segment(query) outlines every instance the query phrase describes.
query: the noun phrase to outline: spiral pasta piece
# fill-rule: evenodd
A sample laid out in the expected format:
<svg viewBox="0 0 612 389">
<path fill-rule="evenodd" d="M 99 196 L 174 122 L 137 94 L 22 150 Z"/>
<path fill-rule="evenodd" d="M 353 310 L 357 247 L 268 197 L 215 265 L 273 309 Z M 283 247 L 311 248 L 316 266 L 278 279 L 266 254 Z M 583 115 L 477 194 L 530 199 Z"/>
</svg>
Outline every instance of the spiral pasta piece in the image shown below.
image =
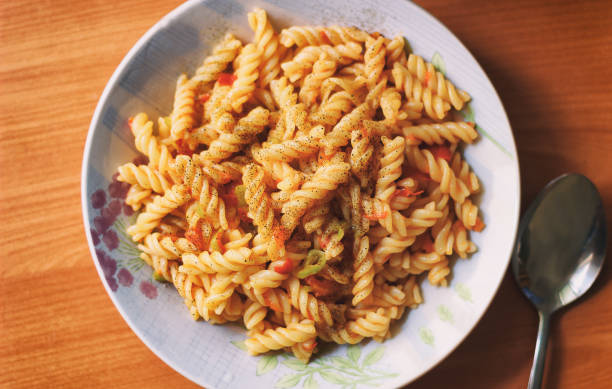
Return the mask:
<svg viewBox="0 0 612 389">
<path fill-rule="evenodd" d="M 415 119 L 419 118 L 420 112 L 424 108 L 428 116 L 433 119 L 440 120 L 444 118 L 451 107 L 449 103 L 433 92 L 431 88 L 423 85 L 416 75 L 414 75 L 404 66 L 398 62 L 395 62 L 392 71 L 392 75 L 396 88 L 404 92 L 404 94 L 412 103 L 405 115 L 407 119 Z"/>
<path fill-rule="evenodd" d="M 137 184 L 144 189 L 151 189 L 157 193 L 163 194 L 166 190 L 170 189 L 171 185 L 163 175 L 157 171 L 146 165 L 135 166 L 132 162 L 119 167 L 118 170 L 119 173 L 118 180 L 124 182 L 131 184 Z"/>
<path fill-rule="evenodd" d="M 194 253 L 198 251 L 197 247 L 187 239 L 183 238 L 178 238 L 174 240 L 169 236 L 164 236 L 156 232 L 146 236 L 143 243 L 138 246 L 139 250 L 151 256 L 162 257 L 172 260 L 180 258 L 183 253 Z"/>
<path fill-rule="evenodd" d="M 259 264 L 251 256 L 251 250 L 245 246 L 240 248 L 227 250 L 224 254 L 217 251 L 210 252 L 204 251 L 197 255 L 190 253 L 186 253 L 182 255 L 182 270 L 189 274 L 207 273 L 214 274 L 237 272 L 244 270 L 246 266 Z"/>
<path fill-rule="evenodd" d="M 404 152 L 405 142 L 403 138 L 399 136 L 391 140 L 383 135 L 382 139 L 383 145 L 383 154 L 376 184 L 376 197 L 386 202 L 395 191 L 396 187 L 394 183 L 402 174 L 402 165 L 404 161 Z"/>
<path fill-rule="evenodd" d="M 206 57 L 206 58 L 200 67 L 195 71 L 195 75 L 191 80 L 200 83 L 208 83 L 216 80 L 219 76 L 238 55 L 243 44 L 231 34 L 227 33 L 221 43 L 215 46 L 211 55 Z"/>
<path fill-rule="evenodd" d="M 367 39 L 368 34 L 354 27 L 343 27 L 339 26 L 323 27 L 296 26 L 281 30 L 280 41 L 283 46 L 288 47 L 295 45 L 299 47 L 308 46 L 318 46 L 324 44 L 338 45 L 350 42 L 363 42 Z"/>
<path fill-rule="evenodd" d="M 474 193 L 478 192 L 480 188 L 480 184 L 478 178 L 471 170 L 469 165 L 466 161 L 462 159 L 459 153 L 455 152 L 451 160 L 451 168 L 455 174 L 461 181 L 465 183 L 470 193 Z"/>
<path fill-rule="evenodd" d="M 321 229 L 324 224 L 325 223 L 330 212 L 329 204 L 323 203 L 310 208 L 304 215 L 302 221 L 304 230 L 309 234 Z"/>
<path fill-rule="evenodd" d="M 250 300 L 245 304 L 245 309 L 243 315 L 243 319 L 245 327 L 249 330 L 255 330 L 259 332 L 263 332 L 264 326 L 263 320 L 264 320 L 269 310 L 264 306 L 258 303 L 257 301 Z"/>
<path fill-rule="evenodd" d="M 292 306 L 299 310 L 302 315 L 312 320 L 319 325 L 326 326 L 332 326 L 334 322 L 330 311 L 326 304 L 310 294 L 307 287 L 302 286 L 299 280 L 293 277 L 286 281 L 287 289 Z"/>
<path fill-rule="evenodd" d="M 182 176 L 182 184 L 186 185 L 190 189 L 191 197 L 198 202 L 196 205 L 199 216 L 205 218 L 215 226 L 220 226 L 225 229 L 229 228 L 226 216 L 226 208 L 224 200 L 220 196 L 217 189 L 195 164 L 191 158 L 182 155 L 177 157 L 175 165 L 175 171 Z"/>
<path fill-rule="evenodd" d="M 394 123 L 400 119 L 401 95 L 396 90 L 392 89 L 387 89 L 381 94 L 380 106 L 386 121 Z"/>
<path fill-rule="evenodd" d="M 429 83 L 430 89 L 435 91 L 435 94 L 444 100 L 452 104 L 456 110 L 461 110 L 466 102 L 470 101 L 470 97 L 465 91 L 458 91 L 451 82 L 445 79 L 444 75 L 434 69 L 433 65 L 424 61 L 422 57 L 414 54 L 410 54 L 407 64 L 408 70 L 417 77 L 419 81 Z"/>
<path fill-rule="evenodd" d="M 257 107 L 252 110 L 244 117 L 239 120 L 232 133 L 224 133 L 216 140 L 212 142 L 208 150 L 202 152 L 199 157 L 205 160 L 209 160 L 213 162 L 219 162 L 229 157 L 233 154 L 241 150 L 243 146 L 251 142 L 256 135 L 263 131 L 269 120 L 269 111 L 261 107 Z"/>
<path fill-rule="evenodd" d="M 424 124 L 401 128 L 407 143 L 411 145 L 419 144 L 421 141 L 429 145 L 436 144 L 442 144 L 446 141 L 453 143 L 457 143 L 461 141 L 468 143 L 472 143 L 476 139 L 478 135 L 471 123 L 461 122 L 443 122 L 445 123 Z"/>
<path fill-rule="evenodd" d="M 401 252 L 414 243 L 416 237 L 412 236 L 401 237 L 397 235 L 391 235 L 384 238 L 378 243 L 373 251 L 373 258 L 375 264 L 384 264 L 389 258 L 393 254 Z"/>
<path fill-rule="evenodd" d="M 182 205 L 189 200 L 190 196 L 188 192 L 188 188 L 184 185 L 175 185 L 162 196 L 156 196 L 152 203 L 147 204 L 146 210 L 138 216 L 136 223 L 127 229 L 127 233 L 131 236 L 134 241 L 139 241 L 152 231 L 159 223 L 161 219 L 175 209 Z"/>
<path fill-rule="evenodd" d="M 262 149 L 258 150 L 259 158 L 266 161 L 276 160 L 285 162 L 289 162 L 294 159 L 306 157 L 317 153 L 319 149 L 319 143 L 324 134 L 324 128 L 321 126 L 317 126 L 312 129 L 308 135 L 301 136 L 294 139 L 285 141 L 281 143 L 271 145 Z"/>
<path fill-rule="evenodd" d="M 263 9 L 256 8 L 253 12 L 248 13 L 248 20 L 249 24 L 255 33 L 255 40 L 258 51 L 262 52 L 262 57 L 259 72 L 259 87 L 265 87 L 271 80 L 275 79 L 280 72 L 280 59 L 283 54 L 282 46 L 279 45 L 279 39 L 268 19 L 267 14 Z"/>
<path fill-rule="evenodd" d="M 476 225 L 479 210 L 477 205 L 473 204 L 471 200 L 467 199 L 462 203 L 455 202 L 454 212 L 457 217 L 463 224 L 466 228 L 471 229 Z"/>
<path fill-rule="evenodd" d="M 130 206 L 131 206 L 134 211 L 138 211 L 144 203 L 145 206 L 148 202 L 152 201 L 151 197 L 152 191 L 148 189 L 144 189 L 137 184 L 132 184 L 126 196 L 125 203 Z"/>
<path fill-rule="evenodd" d="M 197 83 L 189 80 L 186 75 L 182 75 L 178 80 L 175 94 L 173 111 L 171 117 L 172 122 L 171 131 L 171 136 L 174 141 L 185 137 L 185 133 L 193 128 L 196 122 L 195 113 L 195 96 L 197 87 Z"/>
<path fill-rule="evenodd" d="M 333 75 L 336 70 L 336 62 L 332 60 L 324 53 L 313 65 L 312 73 L 305 77 L 304 82 L 301 88 L 298 96 L 300 101 L 308 106 L 313 105 L 319 94 L 322 82 Z"/>
<path fill-rule="evenodd" d="M 258 69 L 262 62 L 262 51 L 254 44 L 247 44 L 242 50 L 236 60 L 238 63 L 235 73 L 236 78 L 227 96 L 227 105 L 230 105 L 234 111 L 238 113 L 242 112 L 242 105 L 249 100 L 255 89 L 255 83 L 259 76 Z"/>
<path fill-rule="evenodd" d="M 372 108 L 369 104 L 363 103 L 356 107 L 348 114 L 341 118 L 339 122 L 334 127 L 331 132 L 324 137 L 322 141 L 323 146 L 328 150 L 332 150 L 346 145 L 350 141 L 351 133 L 354 128 L 359 128 L 361 123 L 365 119 L 370 118 L 373 113 Z"/>
<path fill-rule="evenodd" d="M 365 236 L 355 241 L 354 250 L 355 259 L 354 264 L 354 270 L 353 279 L 355 283 L 352 292 L 353 296 L 352 305 L 356 305 L 367 298 L 372 292 L 374 285 L 373 281 L 375 273 L 373 260 L 369 252 L 369 240 L 367 236 Z"/>
<path fill-rule="evenodd" d="M 309 320 L 303 320 L 302 322 L 289 324 L 286 328 L 280 327 L 276 329 L 271 329 L 267 330 L 262 334 L 255 334 L 254 337 L 248 339 L 244 342 L 250 355 L 255 355 L 266 352 L 270 350 L 276 350 L 292 346 L 298 343 L 304 342 L 316 336 L 316 331 L 313 322 Z"/>
<path fill-rule="evenodd" d="M 388 330 L 391 318 L 385 314 L 385 309 L 380 308 L 374 312 L 372 311 L 367 313 L 365 317 L 358 318 L 357 320 L 347 322 L 346 327 L 348 331 L 363 337 L 383 336 Z"/>
<path fill-rule="evenodd" d="M 258 166 L 254 164 L 250 164 L 245 167 L 243 174 L 243 180 L 246 189 L 245 194 L 245 199 L 249 207 L 249 212 L 253 218 L 253 224 L 258 227 L 259 234 L 266 239 L 271 238 L 275 224 L 274 212 L 270 205 L 270 199 L 266 191 L 264 180 L 264 171 Z"/>
<path fill-rule="evenodd" d="M 453 225 L 452 230 L 454 237 L 454 249 L 457 254 L 462 258 L 466 258 L 468 254 L 470 254 L 476 251 L 476 245 L 468 239 L 466 227 L 460 221 L 456 221 Z"/>
<path fill-rule="evenodd" d="M 386 51 L 385 44 L 385 38 L 381 36 L 376 39 L 372 38 L 368 38 L 365 43 L 364 66 L 364 72 L 367 76 L 367 83 L 369 88 L 373 88 L 378 82 L 384 68 Z"/>
<path fill-rule="evenodd" d="M 282 210 L 281 225 L 288 231 L 293 231 L 299 220 L 304 214 L 308 208 L 318 201 L 324 198 L 327 193 L 336 189 L 338 185 L 347 182 L 349 175 L 350 165 L 346 163 L 336 163 L 319 167 L 312 178 L 304 183 L 300 189 L 292 193 L 288 202 L 283 205 Z"/>
<path fill-rule="evenodd" d="M 436 210 L 434 201 L 421 208 L 415 209 L 408 218 L 404 216 L 398 211 L 392 211 L 392 225 L 390 233 L 403 237 L 417 236 L 423 233 L 435 224 L 444 214 L 440 211 Z"/>
<path fill-rule="evenodd" d="M 319 106 L 319 108 L 316 112 L 312 113 L 310 118 L 313 122 L 328 125 L 335 125 L 341 118 L 344 114 L 348 112 L 354 107 L 353 98 L 347 91 L 340 91 L 333 94 Z"/>
<path fill-rule="evenodd" d="M 130 128 L 135 138 L 135 145 L 138 151 L 139 151 L 149 158 L 149 166 L 156 169 L 162 174 L 166 173 L 172 160 L 172 157 L 167 147 L 161 144 L 159 140 L 153 134 L 153 123 L 149 121 L 147 115 L 143 113 L 139 113 L 130 120 Z"/>
<path fill-rule="evenodd" d="M 390 40 L 386 40 L 386 62 L 388 65 L 397 62 L 401 64 L 405 64 L 407 60 L 404 45 L 405 47 L 405 42 L 404 38 L 400 35 Z"/>
<path fill-rule="evenodd" d="M 360 179 L 362 186 L 366 186 L 368 177 L 368 168 L 374 152 L 374 148 L 371 142 L 371 138 L 367 132 L 368 131 L 357 130 L 353 130 L 351 134 L 351 144 L 352 148 L 350 156 L 351 172 Z"/>
<path fill-rule="evenodd" d="M 406 146 L 406 157 L 411 166 L 415 167 L 421 171 L 429 174 L 433 181 L 440 183 L 440 189 L 442 193 L 447 193 L 457 202 L 462 203 L 470 193 L 469 189 L 463 181 L 457 178 L 455 174 L 448 164 L 446 160 L 439 158 L 436 159 L 430 151 L 426 149 L 420 149 L 415 146 Z"/>
<path fill-rule="evenodd" d="M 339 65 L 346 65 L 361 58 L 362 46 L 354 42 L 348 43 L 335 46 L 326 45 L 316 46 L 309 46 L 305 47 L 298 52 L 292 60 L 281 64 L 284 74 L 291 82 L 295 82 L 303 78 L 311 71 L 314 64 L 322 55 L 326 55 L 329 59 L 334 61 Z"/>
</svg>

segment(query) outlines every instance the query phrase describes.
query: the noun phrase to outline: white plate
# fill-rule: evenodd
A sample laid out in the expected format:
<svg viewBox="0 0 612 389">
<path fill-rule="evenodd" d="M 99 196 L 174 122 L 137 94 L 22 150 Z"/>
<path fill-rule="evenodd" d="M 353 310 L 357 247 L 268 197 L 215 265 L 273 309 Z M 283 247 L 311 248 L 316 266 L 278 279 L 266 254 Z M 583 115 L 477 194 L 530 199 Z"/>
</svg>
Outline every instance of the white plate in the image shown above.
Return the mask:
<svg viewBox="0 0 612 389">
<path fill-rule="evenodd" d="M 92 257 L 109 295 L 133 331 L 164 361 L 192 381 L 210 388 L 316 387 L 361 387 L 367 384 L 395 388 L 412 381 L 432 368 L 456 348 L 478 322 L 493 298 L 506 270 L 517 227 L 520 199 L 518 162 L 512 132 L 502 105 L 490 81 L 467 49 L 438 21 L 419 7 L 403 0 L 386 1 L 382 7 L 374 1 L 319 0 L 299 1 L 212 0 L 187 2 L 166 16 L 145 34 L 123 60 L 107 85 L 97 107 L 89 131 L 82 166 L 82 202 L 84 221 Z M 483 233 L 472 235 L 480 250 L 468 260 L 460 260 L 454 265 L 449 288 L 436 288 L 423 283 L 425 303 L 409 313 L 395 328 L 395 336 L 382 344 L 370 342 L 357 346 L 337 346 L 305 368 L 284 353 L 253 358 L 238 347 L 245 336 L 238 325 L 213 326 L 200 321 L 194 322 L 172 286 L 152 281 L 150 269 L 137 259 L 138 252 L 125 233 L 125 225 L 134 217 L 126 214 L 119 198 L 124 187 L 111 179 L 118 166 L 137 155 L 126 120 L 136 113 L 144 110 L 153 118 L 170 113 L 176 77 L 183 72 L 192 73 L 219 38 L 230 30 L 243 40 L 253 40 L 245 15 L 256 6 L 266 9 L 277 28 L 292 25 L 354 25 L 369 31 L 378 31 L 391 38 L 399 33 L 408 39 L 414 52 L 443 66 L 449 79 L 472 95 L 473 101 L 464 113 L 477 123 L 481 138 L 476 144 L 468 147 L 465 157 L 481 180 L 483 188 L 480 205 L 487 226 Z"/>
</svg>

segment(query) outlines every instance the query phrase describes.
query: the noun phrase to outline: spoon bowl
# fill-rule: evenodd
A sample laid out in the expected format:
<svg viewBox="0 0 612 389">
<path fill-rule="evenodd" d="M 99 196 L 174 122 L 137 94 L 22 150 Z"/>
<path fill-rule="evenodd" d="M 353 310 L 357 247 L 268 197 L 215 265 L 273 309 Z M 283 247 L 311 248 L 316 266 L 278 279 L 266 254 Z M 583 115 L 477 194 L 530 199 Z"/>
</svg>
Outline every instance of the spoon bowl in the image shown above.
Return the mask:
<svg viewBox="0 0 612 389">
<path fill-rule="evenodd" d="M 540 315 L 540 323 L 534 361 L 528 388 L 540 388 L 548 335 L 550 316 L 554 311 L 571 303 L 580 297 L 592 286 L 602 267 L 606 249 L 606 227 L 602 201 L 594 184 L 585 176 L 578 174 L 565 174 L 549 183 L 530 206 L 519 225 L 518 236 L 513 252 L 511 265 L 514 276 L 521 290 L 537 309 Z"/>
</svg>

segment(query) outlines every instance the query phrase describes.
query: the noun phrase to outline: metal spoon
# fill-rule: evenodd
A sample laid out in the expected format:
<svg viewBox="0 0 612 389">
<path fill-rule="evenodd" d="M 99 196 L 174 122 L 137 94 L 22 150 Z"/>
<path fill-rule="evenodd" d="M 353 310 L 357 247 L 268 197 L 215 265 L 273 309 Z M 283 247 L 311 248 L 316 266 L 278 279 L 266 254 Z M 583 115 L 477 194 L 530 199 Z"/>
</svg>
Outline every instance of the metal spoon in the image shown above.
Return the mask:
<svg viewBox="0 0 612 389">
<path fill-rule="evenodd" d="M 511 266 L 516 280 L 525 296 L 533 303 L 538 311 L 540 320 L 533 365 L 531 371 L 528 385 L 528 389 L 541 388 L 548 339 L 550 319 L 553 312 L 569 304 L 581 296 L 590 288 L 600 271 L 606 251 L 606 224 L 601 198 L 594 184 L 585 176 L 578 174 L 567 174 L 557 178 L 549 183 L 530 206 L 519 225 L 518 236 L 513 252 Z"/>
</svg>

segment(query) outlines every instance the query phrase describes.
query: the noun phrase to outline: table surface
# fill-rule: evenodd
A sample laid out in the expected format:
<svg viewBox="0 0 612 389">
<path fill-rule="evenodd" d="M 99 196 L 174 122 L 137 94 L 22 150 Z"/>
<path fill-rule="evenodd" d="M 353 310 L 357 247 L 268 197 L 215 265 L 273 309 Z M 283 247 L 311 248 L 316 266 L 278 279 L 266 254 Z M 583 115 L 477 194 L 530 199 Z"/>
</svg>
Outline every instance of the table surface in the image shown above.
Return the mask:
<svg viewBox="0 0 612 389">
<path fill-rule="evenodd" d="M 0 386 L 17 387 L 133 387 L 196 387 L 161 361 L 130 330 L 106 294 L 90 257 L 82 224 L 80 200 L 80 172 L 82 153 L 91 117 L 102 90 L 121 59 L 146 30 L 181 2 L 174 0 L 121 1 L 46 0 L 40 1 L 0 1 L 0 216 Z M 421 5 L 448 26 L 476 57 L 496 87 L 507 110 L 517 142 L 523 188 L 523 208 L 549 180 L 567 171 L 581 172 L 594 180 L 604 199 L 608 225 L 612 228 L 612 5 L 608 0 L 583 2 L 420 0 Z M 516 287 L 508 273 L 485 317 L 452 355 L 409 388 L 463 387 L 480 388 L 524 388 L 528 379 L 537 326 L 537 315 Z M 553 326 L 547 378 L 548 388 L 605 388 L 612 382 L 612 284 L 611 255 L 592 293 L 571 309 L 557 314 Z"/>
</svg>

